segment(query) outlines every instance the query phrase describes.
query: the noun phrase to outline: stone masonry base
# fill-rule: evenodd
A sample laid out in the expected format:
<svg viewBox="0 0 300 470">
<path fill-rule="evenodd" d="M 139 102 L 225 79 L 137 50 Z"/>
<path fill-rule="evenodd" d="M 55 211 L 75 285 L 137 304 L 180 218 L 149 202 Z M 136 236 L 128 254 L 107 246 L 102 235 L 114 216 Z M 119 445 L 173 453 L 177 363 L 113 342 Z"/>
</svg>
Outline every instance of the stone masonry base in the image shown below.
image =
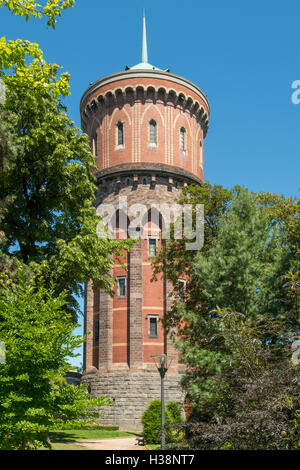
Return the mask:
<svg viewBox="0 0 300 470">
<path fill-rule="evenodd" d="M 150 372 L 146 371 L 136 372 L 121 372 L 97 373 L 87 373 L 83 374 L 81 382 L 87 384 L 93 397 L 97 397 L 106 395 L 113 400 L 113 404 L 99 409 L 102 415 L 99 421 L 101 424 L 110 425 L 118 425 L 121 430 L 142 430 L 142 425 L 141 420 L 143 413 L 151 400 L 160 399 L 161 387 L 161 380 L 158 372 Z M 184 404 L 184 393 L 180 386 L 180 381 L 183 375 L 176 373 L 167 373 L 165 377 L 165 402 L 174 401 Z"/>
</svg>

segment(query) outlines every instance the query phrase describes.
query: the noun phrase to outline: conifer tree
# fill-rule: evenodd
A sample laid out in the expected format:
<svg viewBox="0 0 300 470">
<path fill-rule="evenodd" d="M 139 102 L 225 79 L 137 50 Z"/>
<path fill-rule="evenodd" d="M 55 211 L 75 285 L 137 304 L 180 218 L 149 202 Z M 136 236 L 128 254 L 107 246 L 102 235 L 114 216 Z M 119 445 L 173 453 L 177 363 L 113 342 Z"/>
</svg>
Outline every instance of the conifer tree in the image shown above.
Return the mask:
<svg viewBox="0 0 300 470">
<path fill-rule="evenodd" d="M 200 250 L 197 254 L 194 266 L 201 293 L 211 307 L 231 308 L 248 316 L 261 312 L 261 302 L 266 290 L 271 288 L 269 280 L 278 274 L 284 260 L 288 255 L 283 248 L 276 244 L 276 228 L 271 226 L 265 213 L 259 209 L 251 194 L 244 189 L 241 189 L 226 213 L 219 218 L 217 239 L 215 245 L 209 250 L 209 256 L 205 256 Z"/>
<path fill-rule="evenodd" d="M 178 302 L 174 308 L 184 325 L 179 329 L 180 337 L 175 340 L 187 369 L 184 379 L 184 383 L 192 399 L 208 414 L 214 410 L 209 408 L 219 391 L 215 384 L 215 377 L 222 373 L 223 363 L 229 352 L 219 336 L 219 328 L 217 308 L 231 309 L 244 315 L 250 325 L 256 322 L 258 317 L 264 314 L 279 318 L 287 308 L 287 302 L 279 302 L 279 294 L 289 257 L 289 251 L 277 243 L 277 233 L 263 210 L 259 208 L 251 194 L 244 189 L 238 189 L 235 198 L 226 211 L 218 217 L 216 238 L 207 251 L 197 253 L 192 264 L 194 272 L 192 289 L 188 290 L 185 301 Z M 286 330 L 292 325 L 286 321 Z M 269 341 L 274 340 L 270 336 Z M 295 325 L 294 317 L 292 324 Z"/>
</svg>

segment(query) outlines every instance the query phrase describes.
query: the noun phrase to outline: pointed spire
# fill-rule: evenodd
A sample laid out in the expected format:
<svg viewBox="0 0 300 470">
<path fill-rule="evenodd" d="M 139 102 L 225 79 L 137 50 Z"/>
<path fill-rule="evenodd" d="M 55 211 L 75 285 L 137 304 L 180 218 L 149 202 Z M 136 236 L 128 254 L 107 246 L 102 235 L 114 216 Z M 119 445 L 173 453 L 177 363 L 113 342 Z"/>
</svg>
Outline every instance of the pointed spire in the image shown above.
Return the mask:
<svg viewBox="0 0 300 470">
<path fill-rule="evenodd" d="M 145 12 L 145 8 L 143 11 L 143 23 L 142 44 L 142 53 L 141 62 L 131 67 L 126 66 L 125 70 L 161 70 L 156 67 L 148 63 L 147 39 L 146 34 L 146 25 Z"/>
<path fill-rule="evenodd" d="M 146 28 L 145 9 L 143 11 L 143 25 L 142 44 L 142 63 L 148 63 L 148 58 L 147 45 Z"/>
</svg>

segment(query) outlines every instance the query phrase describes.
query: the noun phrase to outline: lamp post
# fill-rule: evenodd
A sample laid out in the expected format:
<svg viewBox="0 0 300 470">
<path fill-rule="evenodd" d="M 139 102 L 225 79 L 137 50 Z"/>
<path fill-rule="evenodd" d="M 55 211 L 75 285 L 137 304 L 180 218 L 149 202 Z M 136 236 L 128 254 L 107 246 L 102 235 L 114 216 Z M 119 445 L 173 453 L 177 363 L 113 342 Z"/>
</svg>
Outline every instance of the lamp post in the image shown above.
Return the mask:
<svg viewBox="0 0 300 470">
<path fill-rule="evenodd" d="M 169 368 L 173 358 L 174 357 L 168 356 L 165 354 L 160 354 L 162 355 L 155 356 L 151 356 L 154 361 L 161 378 L 161 449 L 164 450 L 165 448 L 165 417 L 164 396 L 164 379 L 165 375 Z"/>
</svg>

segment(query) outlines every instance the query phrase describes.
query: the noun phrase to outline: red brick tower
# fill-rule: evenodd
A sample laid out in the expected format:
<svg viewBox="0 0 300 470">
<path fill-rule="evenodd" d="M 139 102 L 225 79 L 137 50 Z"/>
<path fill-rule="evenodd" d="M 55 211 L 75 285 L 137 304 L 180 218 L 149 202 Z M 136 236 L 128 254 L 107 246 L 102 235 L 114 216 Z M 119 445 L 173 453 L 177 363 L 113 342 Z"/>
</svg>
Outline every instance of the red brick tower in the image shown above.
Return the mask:
<svg viewBox="0 0 300 470">
<path fill-rule="evenodd" d="M 181 77 L 148 64 L 145 23 L 143 19 L 143 32 L 142 62 L 122 72 L 111 74 L 92 83 L 81 98 L 80 108 L 83 131 L 89 135 L 98 170 L 97 175 L 98 191 L 96 201 L 96 207 L 103 203 L 117 206 L 120 199 L 126 197 L 128 207 L 137 203 L 146 205 L 149 210 L 152 204 L 173 204 L 178 196 L 178 187 L 203 180 L 203 144 L 208 128 L 209 105 L 206 96 L 196 85 Z M 92 395 L 109 395 L 113 400 L 114 404 L 104 410 L 102 421 L 129 429 L 140 429 L 140 416 L 150 400 L 160 397 L 160 377 L 150 356 L 165 353 L 174 357 L 171 367 L 166 375 L 166 400 L 183 401 L 183 396 L 179 384 L 183 366 L 178 364 L 177 355 L 169 336 L 164 335 L 161 319 L 170 306 L 170 286 L 165 279 L 150 283 L 152 275 L 151 258 L 161 246 L 161 218 L 153 222 L 147 215 L 139 228 L 145 235 L 133 247 L 126 260 L 127 271 L 116 263 L 113 270 L 113 276 L 116 281 L 114 299 L 101 290 L 94 293 L 91 284 L 86 287 L 85 316 L 85 332 L 90 331 L 85 347 L 83 381 L 89 384 Z"/>
</svg>

